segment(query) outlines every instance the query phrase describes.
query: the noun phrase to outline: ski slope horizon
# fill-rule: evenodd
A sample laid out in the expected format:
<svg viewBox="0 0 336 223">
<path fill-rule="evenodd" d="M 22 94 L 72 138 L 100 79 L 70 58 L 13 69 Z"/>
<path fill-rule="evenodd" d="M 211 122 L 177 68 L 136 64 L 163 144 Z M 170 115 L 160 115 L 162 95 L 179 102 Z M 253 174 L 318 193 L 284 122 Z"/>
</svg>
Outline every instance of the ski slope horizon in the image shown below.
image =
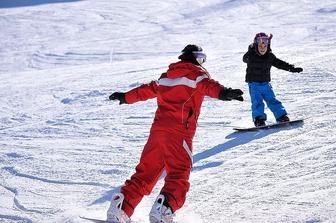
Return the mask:
<svg viewBox="0 0 336 223">
<path fill-rule="evenodd" d="M 178 56 L 185 45 L 192 43 L 202 46 L 207 55 L 207 61 L 204 65 L 214 79 L 228 87 L 239 88 L 244 91 L 244 102 L 225 102 L 205 97 L 193 145 L 193 170 L 190 177 L 191 186 L 184 207 L 176 212 L 176 221 L 180 223 L 271 222 L 336 222 L 336 33 L 336 5 L 334 1 L 313 2 L 308 0 L 288 1 L 237 0 L 181 1 L 174 0 L 163 2 L 148 0 L 141 1 L 73 0 L 32 0 L 18 1 L 2 0 L 0 4 L 0 121 L 0 222 L 49 222 L 86 223 L 79 216 L 104 218 L 112 195 L 133 173 L 147 139 L 156 108 L 156 101 L 152 100 L 124 106 L 107 99 L 113 91 L 126 91 L 158 78 Z M 246 64 L 241 60 L 256 32 L 273 33 L 272 51 L 279 58 L 304 69 L 303 73 L 295 74 L 272 68 L 272 85 L 277 96 L 283 103 L 291 119 L 304 118 L 304 125 L 244 133 L 234 132 L 233 127 L 252 126 L 250 100 L 245 79 Z M 143 223 L 148 222 L 148 213 L 164 181 L 162 176 L 151 195 L 144 197 L 131 219 Z M 269 124 L 275 121 L 273 115 L 266 108 Z"/>
</svg>

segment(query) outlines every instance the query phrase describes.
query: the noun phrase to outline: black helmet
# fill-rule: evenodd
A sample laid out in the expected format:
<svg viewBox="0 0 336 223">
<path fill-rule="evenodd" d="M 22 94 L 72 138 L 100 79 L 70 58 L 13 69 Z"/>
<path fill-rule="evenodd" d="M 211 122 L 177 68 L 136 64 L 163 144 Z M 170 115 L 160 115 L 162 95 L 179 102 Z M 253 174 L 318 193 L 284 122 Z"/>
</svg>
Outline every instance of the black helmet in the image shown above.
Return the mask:
<svg viewBox="0 0 336 223">
<path fill-rule="evenodd" d="M 182 60 L 183 61 L 188 61 L 193 63 L 197 65 L 200 65 L 206 61 L 206 55 L 202 52 L 203 50 L 201 47 L 193 44 L 189 44 L 181 51 L 182 53 L 178 58 Z"/>
<path fill-rule="evenodd" d="M 192 53 L 194 51 L 203 51 L 203 49 L 199 46 L 192 44 L 187 45 L 181 52 L 184 53 Z"/>
</svg>

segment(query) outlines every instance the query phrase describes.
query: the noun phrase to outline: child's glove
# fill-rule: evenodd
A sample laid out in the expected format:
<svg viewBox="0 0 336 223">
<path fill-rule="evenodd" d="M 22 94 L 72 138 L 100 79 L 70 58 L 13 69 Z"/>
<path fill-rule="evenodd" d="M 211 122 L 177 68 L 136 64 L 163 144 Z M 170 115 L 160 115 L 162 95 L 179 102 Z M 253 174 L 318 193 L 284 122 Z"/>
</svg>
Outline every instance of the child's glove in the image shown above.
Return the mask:
<svg viewBox="0 0 336 223">
<path fill-rule="evenodd" d="M 243 91 L 239 89 L 225 88 L 221 90 L 219 94 L 219 99 L 222 100 L 226 101 L 230 101 L 234 99 L 235 100 L 242 101 L 244 100 L 242 96 L 243 95 Z"/>
<path fill-rule="evenodd" d="M 294 65 L 291 65 L 290 69 L 289 67 L 289 71 L 295 73 L 299 73 L 303 71 L 304 70 L 300 67 L 294 67 Z"/>
<path fill-rule="evenodd" d="M 125 95 L 125 93 L 119 92 L 115 92 L 109 96 L 109 99 L 112 100 L 119 100 L 119 105 L 124 104 L 126 104 Z"/>
</svg>

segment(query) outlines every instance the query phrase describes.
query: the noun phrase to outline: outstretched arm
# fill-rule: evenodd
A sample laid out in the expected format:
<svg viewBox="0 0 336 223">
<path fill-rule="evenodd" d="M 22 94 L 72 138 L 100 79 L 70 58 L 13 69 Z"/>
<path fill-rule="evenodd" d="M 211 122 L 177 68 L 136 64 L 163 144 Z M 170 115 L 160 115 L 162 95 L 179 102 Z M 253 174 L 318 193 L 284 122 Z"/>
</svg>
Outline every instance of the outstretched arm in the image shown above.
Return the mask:
<svg viewBox="0 0 336 223">
<path fill-rule="evenodd" d="M 197 85 L 198 90 L 202 91 L 205 95 L 210 97 L 215 98 L 226 101 L 236 100 L 243 101 L 243 96 L 242 98 L 243 92 L 239 89 L 237 89 L 227 88 L 220 84 L 216 81 L 212 79 L 206 78 L 205 78 Z"/>
<path fill-rule="evenodd" d="M 112 100 L 119 100 L 119 104 L 130 104 L 135 103 L 139 101 L 144 101 L 150 99 L 155 98 L 157 94 L 157 90 L 158 86 L 156 81 L 153 81 L 147 84 L 144 84 L 125 93 L 121 92 L 114 92 L 114 93 L 110 95 L 109 99 Z"/>
<path fill-rule="evenodd" d="M 272 65 L 277 68 L 280 69 L 292 72 L 296 72 L 299 73 L 303 71 L 304 70 L 300 67 L 295 67 L 295 66 L 284 61 L 279 59 L 274 56 L 275 57 L 273 61 Z"/>
</svg>

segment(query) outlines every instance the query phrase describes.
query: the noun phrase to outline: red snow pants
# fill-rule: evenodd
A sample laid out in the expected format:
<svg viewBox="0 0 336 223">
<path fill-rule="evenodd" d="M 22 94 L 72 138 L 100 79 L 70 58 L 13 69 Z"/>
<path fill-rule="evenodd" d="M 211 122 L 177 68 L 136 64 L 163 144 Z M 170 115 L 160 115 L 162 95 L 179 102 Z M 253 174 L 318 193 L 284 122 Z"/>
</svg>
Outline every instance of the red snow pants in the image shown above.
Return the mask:
<svg viewBox="0 0 336 223">
<path fill-rule="evenodd" d="M 122 208 L 129 217 L 133 214 L 135 208 L 141 201 L 144 195 L 149 195 L 165 169 L 166 172 L 165 183 L 160 193 L 164 195 L 168 202 L 173 212 L 182 207 L 184 203 L 190 186 L 189 182 L 189 178 L 192 166 L 192 137 L 189 138 L 185 136 L 164 131 L 152 130 L 150 134 L 147 142 L 143 150 L 139 163 L 136 167 L 136 171 L 128 181 L 127 179 L 121 190 L 125 197 Z"/>
</svg>

